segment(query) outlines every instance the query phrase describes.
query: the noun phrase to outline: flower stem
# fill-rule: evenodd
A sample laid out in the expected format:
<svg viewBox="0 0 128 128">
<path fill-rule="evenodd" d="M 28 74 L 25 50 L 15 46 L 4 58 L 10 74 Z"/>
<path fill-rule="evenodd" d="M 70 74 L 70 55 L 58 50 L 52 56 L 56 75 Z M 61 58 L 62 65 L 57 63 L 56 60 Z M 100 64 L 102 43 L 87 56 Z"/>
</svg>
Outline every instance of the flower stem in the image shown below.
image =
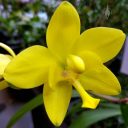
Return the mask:
<svg viewBox="0 0 128 128">
<path fill-rule="evenodd" d="M 91 92 L 91 94 L 95 95 L 96 96 L 109 101 L 113 103 L 117 103 L 120 104 L 121 103 L 128 104 L 128 97 L 123 98 L 119 99 L 121 98 L 115 98 L 115 97 L 103 95 L 94 93 Z"/>
<path fill-rule="evenodd" d="M 1 47 L 7 51 L 14 57 L 16 56 L 12 49 L 3 43 L 0 42 L 0 47 Z"/>
</svg>

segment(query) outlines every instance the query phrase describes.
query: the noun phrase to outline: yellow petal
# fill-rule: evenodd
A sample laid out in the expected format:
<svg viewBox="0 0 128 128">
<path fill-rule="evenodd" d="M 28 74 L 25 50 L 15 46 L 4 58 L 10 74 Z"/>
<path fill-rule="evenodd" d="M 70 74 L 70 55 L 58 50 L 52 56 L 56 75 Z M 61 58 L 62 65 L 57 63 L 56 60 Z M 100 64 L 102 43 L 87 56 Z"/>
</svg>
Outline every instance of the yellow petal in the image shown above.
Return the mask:
<svg viewBox="0 0 128 128">
<path fill-rule="evenodd" d="M 60 126 L 62 122 L 63 121 L 67 111 L 71 97 L 72 93 L 72 86 L 67 82 L 62 82 L 58 83 L 58 84 L 54 90 L 50 90 L 52 89 L 47 85 L 44 85 L 43 94 L 43 98 L 46 111 L 52 123 L 57 126 Z"/>
<path fill-rule="evenodd" d="M 2 90 L 8 87 L 8 83 L 4 80 L 3 80 L 1 81 L 0 82 L 0 90 Z"/>
<path fill-rule="evenodd" d="M 102 66 L 102 67 L 97 70 L 98 69 L 92 70 L 91 70 L 80 77 L 80 81 L 84 87 L 86 91 L 87 90 L 92 91 L 92 92 L 100 94 L 109 95 L 118 95 L 121 91 L 120 83 L 118 81 L 115 75 L 108 69 L 104 66 Z"/>
<path fill-rule="evenodd" d="M 120 30 L 112 28 L 102 27 L 95 27 L 97 28 L 93 28 L 86 31 L 82 33 L 79 39 L 74 46 L 73 51 L 74 49 L 74 52 L 78 53 L 85 50 L 91 51 L 95 52 L 98 56 L 100 56 L 103 62 L 106 62 L 116 56 L 120 50 L 124 42 L 125 38 L 125 34 Z"/>
<path fill-rule="evenodd" d="M 85 66 L 85 72 L 89 71 L 87 70 L 92 70 L 97 68 L 98 69 L 103 63 L 101 59 L 98 55 L 93 52 L 89 51 L 84 51 L 79 54 L 79 55 L 84 62 Z"/>
<path fill-rule="evenodd" d="M 2 90 L 8 87 L 8 83 L 4 80 L 3 75 L 4 71 L 8 64 L 12 59 L 12 56 L 8 55 L 6 55 L 0 54 L 0 90 Z M 0 44 L 1 46 L 1 42 Z"/>
<path fill-rule="evenodd" d="M 117 79 L 115 75 L 101 63 L 100 58 L 95 54 L 91 52 L 84 52 L 81 56 L 83 59 L 87 68 L 87 70 L 86 68 L 84 74 L 81 75 L 79 79 L 85 89 L 85 90 L 89 90 L 94 92 L 96 93 L 108 95 L 116 95 L 120 93 L 121 89 L 120 84 Z"/>
<path fill-rule="evenodd" d="M 14 58 L 9 64 L 6 69 L 4 73 L 4 76 L 5 80 L 19 88 L 32 88 L 38 86 L 42 84 L 46 81 L 47 77 L 48 69 L 50 64 L 52 64 L 52 58 L 47 48 L 46 48 L 42 46 L 37 46 L 39 45 L 30 47 L 23 51 Z"/>
<path fill-rule="evenodd" d="M 0 75 L 2 76 L 6 67 L 11 60 L 13 58 L 11 56 L 7 55 L 0 54 Z"/>
<path fill-rule="evenodd" d="M 61 81 L 65 80 L 65 78 L 63 76 L 64 68 L 60 65 L 58 64 L 60 63 L 55 62 L 50 66 L 48 76 L 48 81 L 49 87 L 52 87 L 50 88 L 55 89 L 56 84 Z"/>
<path fill-rule="evenodd" d="M 71 48 L 73 44 L 76 40 L 80 34 L 80 21 L 79 16 L 76 10 L 75 9 L 69 2 L 65 1 L 60 4 L 60 5 L 56 10 L 53 15 L 51 19 L 48 27 L 46 36 L 47 42 L 48 47 L 53 54 L 58 58 L 61 60 L 69 53 Z"/>
</svg>

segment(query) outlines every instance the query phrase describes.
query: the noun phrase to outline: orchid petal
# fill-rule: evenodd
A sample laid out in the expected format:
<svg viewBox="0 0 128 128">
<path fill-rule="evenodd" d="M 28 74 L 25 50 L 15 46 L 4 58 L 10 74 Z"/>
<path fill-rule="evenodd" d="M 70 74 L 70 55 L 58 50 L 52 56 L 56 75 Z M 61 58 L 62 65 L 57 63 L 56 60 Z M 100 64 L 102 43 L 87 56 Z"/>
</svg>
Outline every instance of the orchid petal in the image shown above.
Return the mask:
<svg viewBox="0 0 128 128">
<path fill-rule="evenodd" d="M 79 36 L 80 34 L 80 21 L 79 16 L 76 10 L 75 9 L 69 2 L 65 1 L 60 4 L 60 5 L 56 10 L 53 15 L 51 19 L 48 27 L 46 36 L 47 42 L 48 47 L 53 54 L 60 60 L 63 61 L 63 60 L 67 55 L 70 51 L 73 44 Z"/>
<path fill-rule="evenodd" d="M 89 29 L 82 33 L 80 37 L 74 45 L 73 50 L 74 52 L 79 54 L 82 51 L 86 50 L 91 51 L 95 53 L 101 58 L 103 62 L 107 62 L 108 61 L 117 55 L 121 48 L 124 42 L 126 36 L 125 35 L 121 30 L 116 29 L 112 28 L 100 27 L 95 27 L 97 28 L 93 28 Z"/>
<path fill-rule="evenodd" d="M 2 90 L 8 87 L 8 83 L 4 80 L 3 75 L 5 69 L 10 61 L 11 61 L 12 57 L 13 56 L 0 54 L 0 90 Z"/>
<path fill-rule="evenodd" d="M 60 82 L 54 87 L 57 87 L 53 90 L 47 85 L 49 84 L 44 85 L 43 94 L 44 103 L 46 111 L 52 123 L 57 126 L 61 126 L 60 125 L 64 119 L 65 116 L 68 108 L 72 93 L 72 86 L 67 82 Z"/>
<path fill-rule="evenodd" d="M 11 60 L 13 58 L 9 55 L 6 55 L 0 54 L 0 75 L 2 76 L 6 67 Z"/>
<path fill-rule="evenodd" d="M 87 90 L 91 91 L 95 93 L 109 95 L 116 95 L 120 93 L 121 89 L 120 83 L 119 82 L 115 75 L 106 67 L 102 64 L 98 56 L 95 54 L 91 52 L 84 52 L 81 56 L 85 62 L 86 67 L 85 72 L 81 75 L 79 79 L 83 86 L 85 90 Z"/>
<path fill-rule="evenodd" d="M 54 89 L 57 83 L 61 81 L 64 81 L 66 79 L 62 76 L 64 76 L 63 72 L 64 74 L 64 70 L 62 66 L 60 65 L 58 65 L 60 64 L 56 62 L 52 64 L 49 69 L 48 80 L 49 87 L 50 87 Z"/>
<path fill-rule="evenodd" d="M 40 85 L 44 83 L 47 79 L 48 68 L 51 63 L 52 65 L 52 58 L 47 48 L 43 47 L 44 46 L 40 46 L 36 45 L 38 46 L 33 46 L 28 48 L 25 50 L 24 50 L 13 59 L 8 65 L 4 73 L 4 76 L 5 80 L 19 88 L 32 88 Z"/>
</svg>

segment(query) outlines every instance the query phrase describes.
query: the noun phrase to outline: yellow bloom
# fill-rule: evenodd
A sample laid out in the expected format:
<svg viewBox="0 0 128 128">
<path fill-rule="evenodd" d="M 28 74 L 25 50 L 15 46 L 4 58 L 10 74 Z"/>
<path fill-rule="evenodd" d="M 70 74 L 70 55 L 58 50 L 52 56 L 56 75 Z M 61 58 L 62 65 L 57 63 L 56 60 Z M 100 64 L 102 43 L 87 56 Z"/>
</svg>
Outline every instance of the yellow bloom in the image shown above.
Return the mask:
<svg viewBox="0 0 128 128">
<path fill-rule="evenodd" d="M 11 61 L 11 60 L 13 56 L 14 58 L 15 54 L 12 50 L 11 48 L 6 45 L 2 43 L 0 43 L 0 47 L 1 47 L 8 51 L 11 55 L 12 56 L 8 55 L 0 54 L 0 90 L 5 89 L 7 86 L 8 88 L 8 83 L 4 80 L 3 75 L 5 69 L 10 61 Z"/>
<path fill-rule="evenodd" d="M 72 86 L 78 91 L 81 97 L 83 102 L 82 107 L 85 107 L 95 109 L 99 102 L 99 99 L 96 99 L 90 96 L 86 91 L 87 90 L 91 91 L 95 93 L 103 94 L 108 95 L 116 95 L 120 93 L 121 89 L 120 85 L 117 79 L 111 71 L 105 67 L 103 63 L 108 61 L 117 55 L 121 48 L 125 39 L 125 34 L 120 30 L 112 28 L 102 27 L 98 27 L 87 30 L 80 35 L 80 21 L 79 16 L 77 12 L 73 6 L 69 2 L 64 1 L 60 5 L 56 10 L 52 17 L 47 30 L 46 36 L 48 48 L 41 46 L 36 45 L 26 49 L 16 56 L 8 65 L 4 73 L 4 78 L 9 82 L 19 88 L 24 88 L 24 89 L 36 87 L 44 83 L 43 94 L 43 98 L 46 111 L 51 121 L 57 126 L 61 124 L 65 116 L 71 98 L 72 92 Z"/>
</svg>

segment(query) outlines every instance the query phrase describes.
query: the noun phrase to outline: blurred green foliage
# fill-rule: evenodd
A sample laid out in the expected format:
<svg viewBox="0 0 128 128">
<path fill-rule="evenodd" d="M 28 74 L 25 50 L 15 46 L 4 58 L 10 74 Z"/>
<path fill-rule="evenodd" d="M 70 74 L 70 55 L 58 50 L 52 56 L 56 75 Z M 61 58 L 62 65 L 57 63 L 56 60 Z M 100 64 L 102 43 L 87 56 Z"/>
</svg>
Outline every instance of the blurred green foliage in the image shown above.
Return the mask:
<svg viewBox="0 0 128 128">
<path fill-rule="evenodd" d="M 82 26 L 82 30 L 93 27 L 102 26 L 112 27 L 121 29 L 126 33 L 128 33 L 128 14 L 127 16 L 128 8 L 128 1 L 126 0 L 80 0 L 80 2 L 77 7 L 78 8 L 81 19 Z"/>
<path fill-rule="evenodd" d="M 18 45 L 22 49 L 35 44 L 39 44 L 46 45 L 46 41 L 45 37 L 46 33 L 46 29 L 50 18 L 54 11 L 57 5 L 60 1 L 56 0 L 51 0 L 49 3 L 38 0 L 32 1 L 34 0 L 29 0 L 31 2 L 26 2 L 29 1 L 23 2 L 25 0 L 11 0 L 13 1 L 7 0 L 2 0 L 0 3 L 0 30 L 1 38 L 0 40 L 10 45 Z M 92 27 L 101 26 L 106 26 L 118 28 L 122 29 L 126 34 L 128 31 L 128 18 L 127 14 L 128 10 L 128 1 L 126 0 L 73 0 L 68 0 L 74 5 L 75 5 L 80 15 L 81 23 L 82 24 L 81 31 L 85 31 L 84 30 Z"/>
<path fill-rule="evenodd" d="M 46 30 L 49 21 L 56 7 L 60 1 L 58 0 L 52 0 L 48 3 L 43 0 L 28 0 L 31 2 L 23 2 L 23 0 L 1 0 L 0 3 L 0 41 L 6 43 L 14 49 L 16 53 L 18 53 L 25 48 L 36 44 L 40 44 L 46 46 Z M 128 0 L 69 0 L 77 9 L 80 16 L 81 22 L 81 32 L 89 28 L 100 26 L 106 26 L 111 27 L 118 28 L 122 30 L 128 35 Z M 121 128 L 125 128 L 128 123 L 127 115 L 125 114 L 128 110 L 128 107 L 122 105 L 120 110 L 120 104 L 114 105 L 114 107 L 110 106 L 106 106 L 109 104 L 106 101 L 104 105 L 106 108 L 105 110 L 102 103 L 97 110 L 90 111 L 86 111 L 80 108 L 80 102 L 77 98 L 78 95 L 75 95 L 75 100 L 73 100 L 67 117 L 69 121 L 65 120 L 65 121 L 68 126 L 72 127 L 81 125 L 81 128 L 89 127 L 103 128 L 101 127 L 107 128 L 116 127 Z M 124 75 L 118 74 L 118 76 L 122 86 L 122 93 L 119 97 L 124 97 L 128 96 L 128 77 Z M 112 117 L 106 121 L 105 119 L 110 117 Z M 97 115 L 94 119 L 93 115 Z M 87 119 L 90 115 L 90 120 Z M 96 124 L 99 120 L 100 122 Z"/>
</svg>

